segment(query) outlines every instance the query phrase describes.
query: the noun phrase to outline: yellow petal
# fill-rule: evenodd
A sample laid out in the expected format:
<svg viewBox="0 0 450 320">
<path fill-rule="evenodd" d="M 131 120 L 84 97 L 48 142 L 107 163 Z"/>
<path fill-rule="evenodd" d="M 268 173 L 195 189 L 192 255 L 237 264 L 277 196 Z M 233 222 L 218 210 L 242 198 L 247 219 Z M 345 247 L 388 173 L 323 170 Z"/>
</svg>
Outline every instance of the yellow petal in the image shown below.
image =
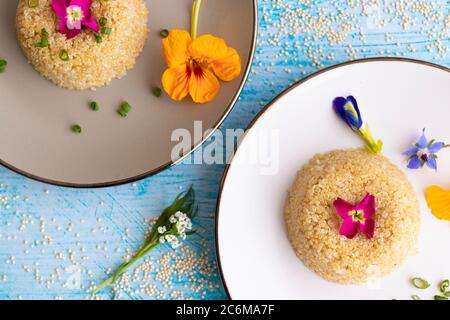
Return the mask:
<svg viewBox="0 0 450 320">
<path fill-rule="evenodd" d="M 437 186 L 432 186 L 427 188 L 425 193 L 428 206 L 436 217 L 436 218 L 444 220 L 450 220 L 450 191 L 447 191 Z"/>
<path fill-rule="evenodd" d="M 190 78 L 189 88 L 189 92 L 194 102 L 199 103 L 205 103 L 213 100 L 216 96 L 219 90 L 219 82 L 215 75 L 211 71 L 198 67 L 193 72 Z"/>
<path fill-rule="evenodd" d="M 191 72 L 186 65 L 181 65 L 174 67 L 170 68 L 165 71 L 162 77 L 162 81 L 163 87 L 166 92 L 173 100 L 180 101 L 188 95 L 189 91 L 189 84 L 190 76 Z"/>
<path fill-rule="evenodd" d="M 221 80 L 226 81 L 232 81 L 240 75 L 241 71 L 241 59 L 239 55 L 235 49 L 229 47 L 228 52 L 226 57 L 212 61 L 210 66 L 214 72 Z"/>
<path fill-rule="evenodd" d="M 189 57 L 188 54 L 188 48 L 192 41 L 190 34 L 186 31 L 182 30 L 171 30 L 168 37 L 167 37 L 162 40 L 163 50 L 163 54 L 165 58 L 167 65 L 170 67 L 178 66 L 182 64 L 185 64 Z"/>
</svg>

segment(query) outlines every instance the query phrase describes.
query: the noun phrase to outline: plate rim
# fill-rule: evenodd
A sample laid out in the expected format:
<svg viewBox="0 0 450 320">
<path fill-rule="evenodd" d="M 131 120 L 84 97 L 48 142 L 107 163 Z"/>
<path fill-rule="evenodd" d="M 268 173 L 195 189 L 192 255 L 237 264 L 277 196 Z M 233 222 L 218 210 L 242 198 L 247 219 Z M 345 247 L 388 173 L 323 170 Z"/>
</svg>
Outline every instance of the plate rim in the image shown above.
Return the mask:
<svg viewBox="0 0 450 320">
<path fill-rule="evenodd" d="M 182 162 L 183 161 L 200 147 L 216 132 L 231 112 L 238 100 L 246 83 L 251 70 L 256 50 L 259 24 L 258 23 L 258 0 L 249 0 L 252 2 L 253 22 L 252 38 L 250 51 L 248 57 L 248 61 L 245 67 L 245 72 L 237 90 L 234 95 L 232 100 L 227 107 L 222 115 L 208 133 L 202 137 L 202 140 L 191 145 L 190 150 L 176 161 L 171 160 L 153 169 L 138 175 L 127 178 L 99 183 L 72 183 L 45 178 L 37 175 L 32 174 L 9 163 L 0 158 L 0 165 L 24 177 L 40 182 L 51 185 L 79 189 L 90 189 L 111 187 L 123 185 L 139 181 L 146 178 L 153 176 L 165 170 Z"/>
<path fill-rule="evenodd" d="M 292 91 L 306 82 L 324 73 L 343 67 L 356 64 L 376 62 L 402 62 L 423 65 L 442 70 L 450 73 L 450 68 L 445 66 L 422 60 L 410 58 L 394 57 L 373 57 L 367 58 L 357 59 L 336 64 L 319 70 L 296 82 L 277 95 L 258 112 L 245 129 L 245 133 L 251 130 L 261 117 L 268 110 L 281 99 Z M 231 156 L 226 165 L 220 182 L 216 204 L 215 219 L 215 244 L 216 256 L 219 272 L 223 287 L 228 299 L 233 300 L 228 287 L 223 271 L 220 255 L 219 237 L 218 233 L 219 229 L 219 219 L 221 199 L 229 170 L 233 162 L 234 156 Z M 239 148 L 240 144 L 238 144 L 234 149 L 233 155 L 235 155 Z"/>
</svg>

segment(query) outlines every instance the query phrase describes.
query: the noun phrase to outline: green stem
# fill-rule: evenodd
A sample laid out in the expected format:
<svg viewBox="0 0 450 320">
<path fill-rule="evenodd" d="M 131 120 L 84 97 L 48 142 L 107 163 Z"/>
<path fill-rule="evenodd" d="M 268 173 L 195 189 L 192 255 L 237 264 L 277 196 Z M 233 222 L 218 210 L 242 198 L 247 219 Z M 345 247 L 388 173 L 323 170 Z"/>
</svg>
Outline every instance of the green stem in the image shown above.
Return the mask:
<svg viewBox="0 0 450 320">
<path fill-rule="evenodd" d="M 106 287 L 115 283 L 116 280 L 128 269 L 136 262 L 150 251 L 156 247 L 156 246 L 160 243 L 155 241 L 155 242 L 148 243 L 142 247 L 141 248 L 131 260 L 120 265 L 116 272 L 109 278 L 106 280 L 104 282 L 94 289 L 93 294 L 97 293 Z"/>
<path fill-rule="evenodd" d="M 192 9 L 191 24 L 191 35 L 192 39 L 193 39 L 197 38 L 198 22 L 200 9 L 202 0 L 194 0 Z"/>
</svg>

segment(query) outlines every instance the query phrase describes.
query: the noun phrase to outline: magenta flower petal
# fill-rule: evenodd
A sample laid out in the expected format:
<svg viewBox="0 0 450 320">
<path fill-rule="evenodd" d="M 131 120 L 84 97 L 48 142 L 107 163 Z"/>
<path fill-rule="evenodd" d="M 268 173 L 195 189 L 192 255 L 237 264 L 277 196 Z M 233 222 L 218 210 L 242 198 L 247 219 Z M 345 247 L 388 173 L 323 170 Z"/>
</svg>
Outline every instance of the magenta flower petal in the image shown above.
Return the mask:
<svg viewBox="0 0 450 320">
<path fill-rule="evenodd" d="M 339 231 L 339 234 L 349 239 L 352 239 L 357 235 L 358 231 L 358 224 L 354 222 L 353 221 L 352 217 L 348 217 L 344 219 L 344 220 Z"/>
<path fill-rule="evenodd" d="M 374 237 L 375 227 L 375 221 L 372 219 L 366 219 L 365 224 L 361 224 L 360 227 L 361 232 L 366 235 L 366 236 L 368 239 L 372 239 Z"/>
<path fill-rule="evenodd" d="M 96 32 L 99 32 L 99 27 L 94 17 L 91 13 L 91 9 L 92 0 L 52 0 L 51 6 L 55 13 L 58 17 L 60 21 L 60 33 L 65 34 L 67 39 L 71 39 L 77 36 L 81 31 L 81 27 L 84 26 L 91 29 Z M 68 17 L 69 11 L 75 11 L 70 17 Z M 75 13 L 79 16 L 75 18 Z M 68 20 L 72 17 L 72 21 Z M 78 11 L 81 10 L 81 13 Z"/>
<path fill-rule="evenodd" d="M 52 0 L 51 5 L 51 6 L 55 13 L 60 19 L 65 17 L 66 15 L 66 10 L 69 5 L 69 0 Z"/>
<path fill-rule="evenodd" d="M 344 219 L 346 219 L 348 216 L 349 218 L 349 212 L 354 209 L 354 205 L 340 198 L 338 198 L 338 199 L 334 201 L 333 205 L 336 209 L 339 215 Z"/>
<path fill-rule="evenodd" d="M 86 15 L 89 11 L 90 13 L 90 9 L 92 2 L 92 0 L 71 0 L 70 3 L 70 5 L 80 6 L 85 14 Z"/>
<path fill-rule="evenodd" d="M 340 198 L 336 199 L 333 203 L 334 206 L 339 215 L 343 218 L 343 222 L 339 231 L 339 234 L 351 239 L 355 237 L 359 230 L 369 239 L 374 238 L 375 228 L 375 222 L 373 218 L 376 211 L 376 200 L 374 196 L 368 193 L 361 202 L 355 205 Z"/>
<path fill-rule="evenodd" d="M 85 26 L 98 33 L 100 30 L 100 28 L 96 20 L 93 15 L 90 15 L 90 16 L 89 20 L 86 20 L 86 19 L 81 23 Z"/>
<path fill-rule="evenodd" d="M 364 213 L 364 219 L 368 219 L 372 218 L 375 213 L 376 209 L 375 198 L 373 195 L 367 194 L 363 200 L 358 204 L 355 206 L 356 210 L 362 210 Z"/>
<path fill-rule="evenodd" d="M 76 29 L 69 29 L 67 25 L 67 20 L 65 16 L 63 19 L 60 19 L 60 33 L 65 34 L 67 39 L 69 40 L 77 36 L 81 31 L 82 30 Z"/>
</svg>

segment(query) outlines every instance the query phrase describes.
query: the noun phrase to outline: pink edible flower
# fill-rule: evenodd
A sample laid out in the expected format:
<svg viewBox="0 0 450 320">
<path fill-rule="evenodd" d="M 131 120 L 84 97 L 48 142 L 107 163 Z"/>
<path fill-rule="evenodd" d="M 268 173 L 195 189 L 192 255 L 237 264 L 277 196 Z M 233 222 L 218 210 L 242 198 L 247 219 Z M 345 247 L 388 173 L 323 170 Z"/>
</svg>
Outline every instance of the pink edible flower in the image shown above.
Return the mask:
<svg viewBox="0 0 450 320">
<path fill-rule="evenodd" d="M 339 215 L 343 218 L 343 222 L 339 231 L 339 234 L 344 236 L 352 240 L 360 230 L 368 239 L 372 239 L 374 237 L 375 225 L 374 216 L 376 209 L 375 197 L 373 195 L 367 194 L 361 202 L 355 205 L 340 198 L 336 199 L 333 204 Z"/>
<path fill-rule="evenodd" d="M 60 23 L 60 32 L 66 35 L 67 39 L 71 39 L 75 37 L 80 33 L 83 26 L 89 28 L 95 32 L 99 32 L 99 27 L 94 17 L 91 13 L 91 0 L 52 0 L 51 6 L 55 13 L 59 17 Z"/>
</svg>

